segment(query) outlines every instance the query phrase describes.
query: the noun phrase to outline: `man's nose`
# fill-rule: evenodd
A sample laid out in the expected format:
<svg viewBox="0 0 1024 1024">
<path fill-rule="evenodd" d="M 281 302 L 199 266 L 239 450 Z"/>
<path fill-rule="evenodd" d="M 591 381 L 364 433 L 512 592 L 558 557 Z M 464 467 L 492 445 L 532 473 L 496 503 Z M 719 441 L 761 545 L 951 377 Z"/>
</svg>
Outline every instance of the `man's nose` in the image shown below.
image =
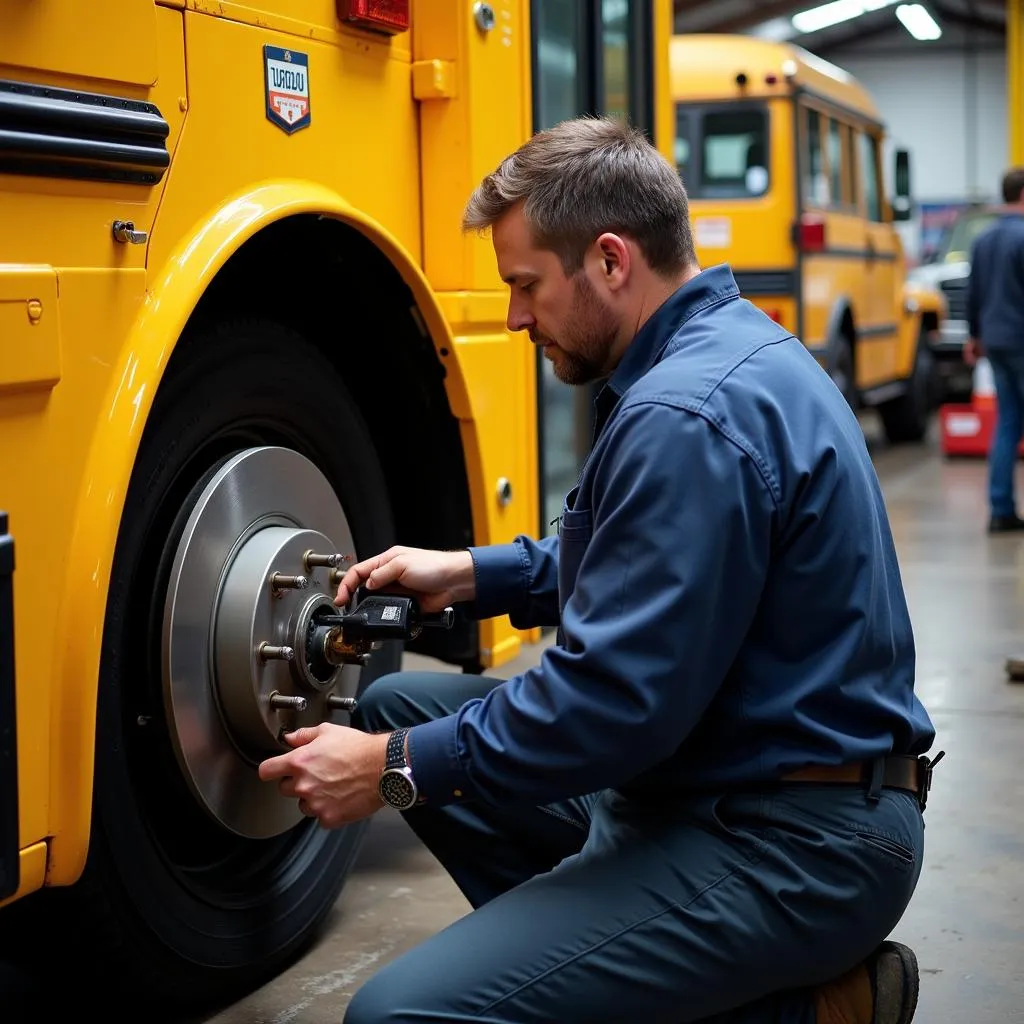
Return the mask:
<svg viewBox="0 0 1024 1024">
<path fill-rule="evenodd" d="M 525 330 L 534 325 L 535 320 L 526 308 L 522 305 L 513 301 L 509 305 L 506 324 L 509 331 L 514 332 Z"/>
</svg>

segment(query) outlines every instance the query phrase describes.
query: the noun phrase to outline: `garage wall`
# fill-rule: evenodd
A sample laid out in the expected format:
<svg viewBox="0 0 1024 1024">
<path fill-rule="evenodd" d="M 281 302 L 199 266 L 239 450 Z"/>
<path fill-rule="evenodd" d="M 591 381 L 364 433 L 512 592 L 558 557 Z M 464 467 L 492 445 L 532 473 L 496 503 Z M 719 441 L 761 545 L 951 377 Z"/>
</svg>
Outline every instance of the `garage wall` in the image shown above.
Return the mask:
<svg viewBox="0 0 1024 1024">
<path fill-rule="evenodd" d="M 902 51 L 896 60 L 893 53 L 835 53 L 830 58 L 861 80 L 878 102 L 895 144 L 910 149 L 914 163 L 914 189 L 922 201 L 994 198 L 1007 158 L 1006 58 L 1001 50 L 928 53 L 923 46 L 918 50 Z"/>
</svg>

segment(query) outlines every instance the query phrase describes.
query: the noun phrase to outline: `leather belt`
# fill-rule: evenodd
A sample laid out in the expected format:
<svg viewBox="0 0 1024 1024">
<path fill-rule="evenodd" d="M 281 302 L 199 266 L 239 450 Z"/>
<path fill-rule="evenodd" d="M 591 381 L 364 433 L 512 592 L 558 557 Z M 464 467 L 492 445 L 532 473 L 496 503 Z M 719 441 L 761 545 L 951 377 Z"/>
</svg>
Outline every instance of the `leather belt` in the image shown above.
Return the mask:
<svg viewBox="0 0 1024 1024">
<path fill-rule="evenodd" d="M 810 765 L 782 776 L 781 782 L 848 784 L 907 790 L 917 795 L 921 809 L 925 809 L 931 785 L 933 767 L 946 755 L 942 750 L 935 758 L 893 755 L 882 758 L 882 765 L 876 770 L 876 761 L 858 761 L 835 766 L 821 765 Z"/>
</svg>

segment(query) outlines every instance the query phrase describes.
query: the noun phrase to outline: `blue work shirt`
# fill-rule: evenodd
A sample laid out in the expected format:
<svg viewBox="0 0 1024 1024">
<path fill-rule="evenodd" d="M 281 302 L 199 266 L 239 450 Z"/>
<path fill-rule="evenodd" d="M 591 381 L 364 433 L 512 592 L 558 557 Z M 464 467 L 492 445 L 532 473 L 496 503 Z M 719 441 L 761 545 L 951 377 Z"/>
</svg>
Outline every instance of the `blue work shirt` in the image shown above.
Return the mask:
<svg viewBox="0 0 1024 1024">
<path fill-rule="evenodd" d="M 1024 353 L 1024 214 L 1015 213 L 1002 216 L 975 240 L 971 254 L 971 268 L 967 291 L 968 325 L 970 336 L 979 340 L 987 352 L 1002 353 Z"/>
<path fill-rule="evenodd" d="M 478 589 L 472 613 L 482 618 L 508 612 L 517 628 L 559 624 L 559 642 L 543 651 L 539 664 L 444 718 L 412 728 L 409 740 L 411 770 L 422 795 L 435 806 L 475 798 L 497 803 L 544 803 L 610 788 L 636 796 L 766 782 L 805 764 L 837 764 L 890 753 L 917 754 L 929 749 L 935 732 L 914 691 L 916 648 L 883 498 L 861 427 L 838 390 L 800 342 L 740 296 L 728 266 L 705 270 L 674 293 L 644 324 L 598 398 L 597 436 L 576 488 L 567 496 L 557 538 L 472 548 Z"/>
</svg>

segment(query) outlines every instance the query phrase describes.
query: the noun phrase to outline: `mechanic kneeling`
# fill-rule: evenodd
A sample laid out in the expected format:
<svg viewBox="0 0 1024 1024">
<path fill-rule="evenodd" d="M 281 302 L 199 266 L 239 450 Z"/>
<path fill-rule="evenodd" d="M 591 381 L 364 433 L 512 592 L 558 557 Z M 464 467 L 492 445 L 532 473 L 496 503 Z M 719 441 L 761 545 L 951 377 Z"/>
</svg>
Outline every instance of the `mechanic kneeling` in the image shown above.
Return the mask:
<svg viewBox="0 0 1024 1024">
<path fill-rule="evenodd" d="M 363 696 L 352 728 L 327 725 L 292 735 L 294 750 L 264 762 L 260 772 L 327 828 L 366 817 L 387 802 L 398 808 L 469 899 L 473 911 L 380 971 L 353 997 L 347 1024 L 447 1021 L 673 1024 L 689 1021 L 797 1024 L 908 1024 L 917 1005 L 918 969 L 912 950 L 886 939 L 906 909 L 920 875 L 932 724 L 914 693 L 915 645 L 883 499 L 857 418 L 801 342 L 740 297 L 730 269 L 697 267 L 684 188 L 673 169 L 638 132 L 610 121 L 581 118 L 535 136 L 484 180 L 469 202 L 466 229 L 490 228 L 500 274 L 511 288 L 508 328 L 527 331 L 568 385 L 606 379 L 597 402 L 595 446 L 561 515 L 558 538 L 449 552 L 395 548 L 352 567 L 338 589 L 337 603 L 347 605 L 357 586 L 406 588 L 431 612 L 455 602 L 479 618 L 508 613 L 516 626 L 558 625 L 558 639 L 536 667 L 507 681 L 455 674 L 401 673 L 378 679 Z"/>
</svg>

